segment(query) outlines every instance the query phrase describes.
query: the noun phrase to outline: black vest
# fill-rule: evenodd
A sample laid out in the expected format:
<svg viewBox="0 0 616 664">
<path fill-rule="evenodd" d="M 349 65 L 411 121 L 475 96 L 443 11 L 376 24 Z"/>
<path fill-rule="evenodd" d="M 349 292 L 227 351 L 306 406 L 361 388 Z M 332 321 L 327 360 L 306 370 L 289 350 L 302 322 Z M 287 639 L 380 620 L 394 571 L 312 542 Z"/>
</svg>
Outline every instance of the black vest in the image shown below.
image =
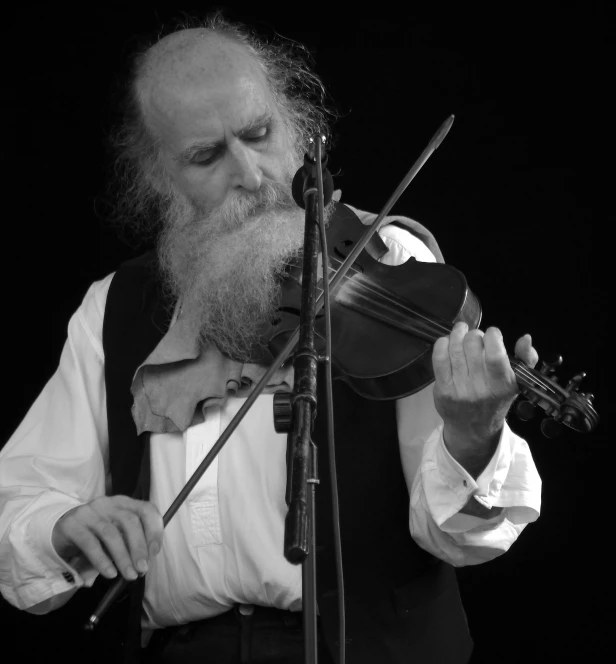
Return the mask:
<svg viewBox="0 0 616 664">
<path fill-rule="evenodd" d="M 380 402 L 360 398 L 341 381 L 334 382 L 335 432 L 343 558 L 346 590 L 347 661 L 351 664 L 404 663 L 461 664 L 469 660 L 472 646 L 453 568 L 420 548 L 409 535 L 409 495 L 401 466 L 394 401 Z M 107 408 L 110 443 L 109 461 L 114 494 L 131 495 L 145 499 L 149 497 L 149 457 L 147 436 L 137 436 L 131 412 L 132 400 L 130 389 L 134 372 L 161 340 L 169 326 L 172 303 L 165 302 L 157 276 L 155 255 L 148 254 L 123 264 L 115 274 L 108 293 L 103 330 Z M 319 461 L 320 484 L 317 489 L 317 601 L 328 645 L 337 662 L 337 598 L 334 561 L 329 468 L 326 441 L 326 419 L 322 408 L 316 418 L 313 438 L 320 450 Z M 101 622 L 99 641 L 117 657 L 120 648 L 125 662 L 133 661 L 139 649 L 139 623 L 144 581 L 134 583 L 128 597 L 118 603 Z M 319 379 L 319 403 L 325 404 L 324 381 Z"/>
</svg>

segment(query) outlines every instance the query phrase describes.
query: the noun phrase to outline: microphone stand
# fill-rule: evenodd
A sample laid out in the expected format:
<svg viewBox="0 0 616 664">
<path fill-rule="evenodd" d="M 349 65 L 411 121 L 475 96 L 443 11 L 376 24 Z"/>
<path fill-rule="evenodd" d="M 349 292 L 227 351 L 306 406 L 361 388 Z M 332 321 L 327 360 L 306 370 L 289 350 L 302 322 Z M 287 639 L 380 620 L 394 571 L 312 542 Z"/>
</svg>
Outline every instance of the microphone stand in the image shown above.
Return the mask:
<svg viewBox="0 0 616 664">
<path fill-rule="evenodd" d="M 291 564 L 302 564 L 302 596 L 305 663 L 312 664 L 317 661 L 316 559 L 314 554 L 316 538 L 315 515 L 315 486 L 318 482 L 317 448 L 311 438 L 317 403 L 317 367 L 319 358 L 315 346 L 315 320 L 317 308 L 317 280 L 319 245 L 319 219 L 323 222 L 324 206 L 329 200 L 324 200 L 323 167 L 326 162 L 323 150 L 324 136 L 316 136 L 310 140 L 309 153 L 305 155 L 304 165 L 296 175 L 293 185 L 293 192 L 296 202 L 305 209 L 305 225 L 301 298 L 298 348 L 294 357 L 294 387 L 287 404 L 287 417 L 277 418 L 275 424 L 277 431 L 288 431 L 288 467 L 287 501 L 289 508 L 285 521 L 284 555 Z M 333 190 L 331 176 L 327 171 L 326 190 L 330 201 Z M 278 401 L 275 413 L 280 413 L 280 398 Z M 303 182 L 301 199 L 298 188 Z"/>
</svg>

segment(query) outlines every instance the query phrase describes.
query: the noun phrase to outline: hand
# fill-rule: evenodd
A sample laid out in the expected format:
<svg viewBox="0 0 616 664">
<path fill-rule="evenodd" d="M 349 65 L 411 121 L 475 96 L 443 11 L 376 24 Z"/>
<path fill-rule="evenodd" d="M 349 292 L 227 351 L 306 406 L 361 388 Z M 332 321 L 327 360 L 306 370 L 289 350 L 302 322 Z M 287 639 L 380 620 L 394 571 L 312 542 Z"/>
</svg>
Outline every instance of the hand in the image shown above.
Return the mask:
<svg viewBox="0 0 616 664">
<path fill-rule="evenodd" d="M 52 543 L 58 554 L 67 561 L 75 555 L 83 554 L 102 575 L 108 578 L 116 578 L 118 570 L 126 580 L 135 580 L 139 573 L 144 574 L 148 568 L 147 559 L 156 556 L 162 545 L 163 533 L 163 520 L 158 510 L 152 503 L 136 500 L 122 495 L 118 496 L 96 498 L 88 503 L 74 508 L 62 516 L 55 525 L 52 534 Z"/>
<path fill-rule="evenodd" d="M 450 452 L 454 449 L 461 453 L 477 453 L 487 449 L 497 441 L 507 413 L 518 392 L 517 383 L 506 353 L 501 332 L 492 326 L 485 333 L 479 330 L 469 330 L 466 323 L 456 323 L 449 337 L 442 337 L 435 343 L 433 353 L 433 365 L 435 376 L 434 400 L 437 411 L 444 420 L 444 438 Z M 515 354 L 530 367 L 534 367 L 538 360 L 538 355 L 533 347 L 530 335 L 525 335 L 516 342 Z"/>
</svg>

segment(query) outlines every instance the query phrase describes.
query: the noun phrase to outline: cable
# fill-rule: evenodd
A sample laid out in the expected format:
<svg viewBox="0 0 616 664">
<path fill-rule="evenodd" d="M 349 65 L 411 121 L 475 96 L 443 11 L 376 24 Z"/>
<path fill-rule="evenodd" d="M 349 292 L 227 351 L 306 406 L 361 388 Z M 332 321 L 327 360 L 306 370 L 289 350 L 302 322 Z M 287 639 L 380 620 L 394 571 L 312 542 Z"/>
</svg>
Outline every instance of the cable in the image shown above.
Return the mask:
<svg viewBox="0 0 616 664">
<path fill-rule="evenodd" d="M 319 199 L 319 227 L 321 243 L 323 282 L 325 337 L 325 375 L 326 399 L 328 456 L 330 468 L 330 483 L 332 502 L 332 515 L 334 535 L 334 544 L 338 598 L 339 626 L 339 664 L 345 664 L 346 637 L 345 620 L 344 584 L 339 512 L 339 504 L 335 450 L 333 399 L 333 390 L 331 366 L 332 351 L 331 340 L 330 296 L 328 279 L 329 263 L 324 219 L 323 200 Z"/>
</svg>

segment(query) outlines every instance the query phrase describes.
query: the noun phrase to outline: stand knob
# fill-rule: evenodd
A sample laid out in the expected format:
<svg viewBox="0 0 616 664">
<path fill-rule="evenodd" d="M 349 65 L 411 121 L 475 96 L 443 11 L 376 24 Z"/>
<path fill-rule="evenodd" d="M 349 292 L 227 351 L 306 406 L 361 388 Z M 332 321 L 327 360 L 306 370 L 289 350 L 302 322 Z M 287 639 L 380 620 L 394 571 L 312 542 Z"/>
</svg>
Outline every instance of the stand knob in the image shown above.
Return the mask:
<svg viewBox="0 0 616 664">
<path fill-rule="evenodd" d="M 273 406 L 274 428 L 277 433 L 289 433 L 292 429 L 292 419 L 293 415 L 292 398 L 291 392 L 284 392 L 280 391 L 274 393 Z"/>
</svg>

